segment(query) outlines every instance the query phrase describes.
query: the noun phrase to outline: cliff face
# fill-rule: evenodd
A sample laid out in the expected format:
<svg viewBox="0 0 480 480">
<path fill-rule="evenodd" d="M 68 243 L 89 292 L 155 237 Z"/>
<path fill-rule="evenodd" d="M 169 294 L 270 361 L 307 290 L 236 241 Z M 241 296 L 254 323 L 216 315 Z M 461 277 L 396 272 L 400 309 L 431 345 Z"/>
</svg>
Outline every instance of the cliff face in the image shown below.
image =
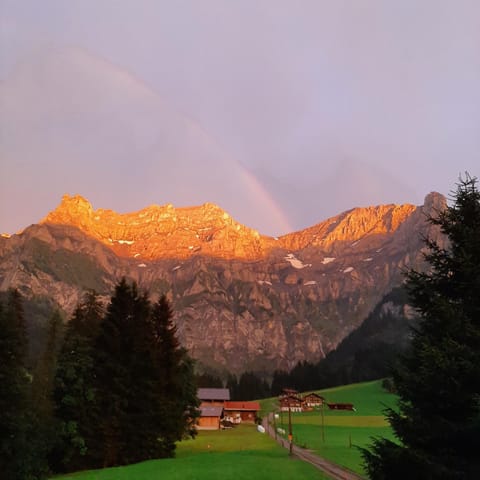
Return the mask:
<svg viewBox="0 0 480 480">
<path fill-rule="evenodd" d="M 151 292 L 153 299 L 165 292 L 173 302 L 180 339 L 195 358 L 205 365 L 232 370 L 289 368 L 300 360 L 319 360 L 363 321 L 382 297 L 402 281 L 402 268 L 421 265 L 422 235 L 438 238 L 438 232 L 425 222 L 425 214 L 443 208 L 445 200 L 440 194 L 430 194 L 422 207 L 390 205 L 351 210 L 305 230 L 286 235 L 277 239 L 265 236 L 236 222 L 216 205 L 177 209 L 172 206 L 152 206 L 135 213 L 121 215 L 109 210 L 96 210 L 82 197 L 64 197 L 61 205 L 41 222 L 10 238 L 0 238 L 0 290 L 16 285 L 28 297 L 49 296 L 69 314 L 86 288 L 94 288 L 108 300 L 115 282 L 123 276 L 136 281 Z"/>
<path fill-rule="evenodd" d="M 220 258 L 233 258 L 250 259 L 261 258 L 273 244 L 274 240 L 236 222 L 224 211 L 216 205 L 207 203 L 199 207 L 176 208 L 169 204 L 162 206 L 153 205 L 137 212 L 124 214 L 102 209 L 94 210 L 89 202 L 80 196 L 71 197 L 65 194 L 59 207 L 44 218 L 41 223 L 74 226 L 108 246 L 118 255 L 124 257 L 144 258 L 150 260 L 164 258 L 188 258 L 194 255 L 205 255 Z"/>
</svg>

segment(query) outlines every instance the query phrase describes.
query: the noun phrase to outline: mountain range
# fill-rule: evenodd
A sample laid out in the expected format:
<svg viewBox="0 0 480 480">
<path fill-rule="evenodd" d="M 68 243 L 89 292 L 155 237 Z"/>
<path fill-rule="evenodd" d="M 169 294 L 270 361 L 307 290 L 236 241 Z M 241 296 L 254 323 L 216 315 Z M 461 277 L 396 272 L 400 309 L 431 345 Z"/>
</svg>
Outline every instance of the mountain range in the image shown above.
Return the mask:
<svg viewBox="0 0 480 480">
<path fill-rule="evenodd" d="M 403 283 L 403 271 L 407 268 L 423 268 L 423 238 L 428 237 L 441 242 L 440 232 L 425 220 L 444 208 L 447 200 L 439 193 L 429 193 L 421 206 L 393 204 L 351 209 L 306 229 L 278 237 L 269 237 L 239 223 L 218 206 L 210 203 L 195 207 L 176 208 L 172 204 L 161 206 L 153 205 L 132 213 L 120 214 L 111 210 L 95 209 L 84 197 L 65 195 L 59 206 L 39 222 L 14 235 L 0 237 L 0 291 L 15 286 L 31 303 L 50 301 L 69 316 L 86 289 L 95 289 L 107 303 L 115 283 L 122 277 L 135 281 L 155 298 L 164 293 L 172 302 L 180 340 L 203 368 L 218 371 L 240 372 L 250 370 L 270 372 L 278 368 L 289 369 L 302 360 L 317 361 L 336 348 L 343 339 L 360 326 L 386 294 Z"/>
</svg>

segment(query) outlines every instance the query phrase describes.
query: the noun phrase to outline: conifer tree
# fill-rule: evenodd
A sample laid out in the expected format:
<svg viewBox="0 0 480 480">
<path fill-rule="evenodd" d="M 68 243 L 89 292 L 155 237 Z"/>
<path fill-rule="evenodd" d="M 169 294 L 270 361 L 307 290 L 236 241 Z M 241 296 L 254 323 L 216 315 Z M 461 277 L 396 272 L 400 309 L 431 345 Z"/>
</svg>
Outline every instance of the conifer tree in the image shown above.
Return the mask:
<svg viewBox="0 0 480 480">
<path fill-rule="evenodd" d="M 37 479 L 45 477 L 47 472 L 46 455 L 46 448 L 41 444 L 35 419 L 31 412 L 30 393 L 30 376 L 26 367 L 27 345 L 26 329 L 21 296 L 17 290 L 9 290 L 6 309 L 0 303 L 0 475 L 11 480 Z"/>
<path fill-rule="evenodd" d="M 290 388 L 290 376 L 288 372 L 281 370 L 275 370 L 273 376 L 271 387 L 271 395 L 276 396 L 280 395 L 283 391 L 284 388 Z"/>
<path fill-rule="evenodd" d="M 261 378 L 253 372 L 244 372 L 240 377 L 236 393 L 236 400 L 251 400 L 260 398 L 264 398 L 268 397 L 270 393 L 270 389 L 268 385 L 265 380 Z"/>
<path fill-rule="evenodd" d="M 238 400 L 238 380 L 236 375 L 234 374 L 229 374 L 227 378 L 226 387 L 229 390 L 230 394 L 230 399 L 233 400 Z"/>
<path fill-rule="evenodd" d="M 179 367 L 180 373 L 179 377 L 180 381 L 181 393 L 180 397 L 181 401 L 178 405 L 178 411 L 180 420 L 178 432 L 178 439 L 194 438 L 197 435 L 196 422 L 200 414 L 198 407 L 200 406 L 200 401 L 197 396 L 197 388 L 194 379 L 194 360 L 188 354 L 187 349 L 182 349 L 182 355 Z"/>
<path fill-rule="evenodd" d="M 198 415 L 197 411 L 198 401 L 196 394 L 196 388 L 193 363 L 185 350 L 181 347 L 177 337 L 177 330 L 173 322 L 173 312 L 165 296 L 162 296 L 153 308 L 152 315 L 153 342 L 152 349 L 156 371 L 157 371 L 156 382 L 158 389 L 158 399 L 160 411 L 160 422 L 159 427 L 162 434 L 159 438 L 161 456 L 172 456 L 175 448 L 175 442 L 186 436 L 195 436 L 195 419 Z"/>
<path fill-rule="evenodd" d="M 193 426 L 198 402 L 194 382 L 193 364 L 177 339 L 175 326 L 172 321 L 172 309 L 164 296 L 153 307 L 147 294 L 140 294 L 135 284 L 129 285 L 124 279 L 116 286 L 95 346 L 94 368 L 98 414 L 99 436 L 90 450 L 93 462 L 100 466 L 126 464 L 152 458 L 173 456 L 176 442 L 186 434 L 193 434 L 195 430 Z"/>
<path fill-rule="evenodd" d="M 58 421 L 58 435 L 59 439 L 56 450 L 56 454 L 53 459 L 55 470 L 70 471 L 79 470 L 90 466 L 87 453 L 89 447 L 96 435 L 95 408 L 95 392 L 93 380 L 93 365 L 94 347 L 102 319 L 103 310 L 97 294 L 92 291 L 85 294 L 83 300 L 77 307 L 70 321 L 67 326 L 63 344 L 59 354 L 54 384 L 55 414 Z"/>
<path fill-rule="evenodd" d="M 196 384 L 198 388 L 223 388 L 223 383 L 221 378 L 213 374 L 207 373 L 204 373 L 195 375 Z"/>
<path fill-rule="evenodd" d="M 451 205 L 429 221 L 438 226 L 448 239 L 448 245 L 445 249 L 435 242 L 426 239 L 428 251 L 425 257 L 430 266 L 427 272 L 410 271 L 407 276 L 407 286 L 412 304 L 421 315 L 421 322 L 414 332 L 410 352 L 402 357 L 393 374 L 393 381 L 400 398 L 398 411 L 388 410 L 388 417 L 399 443 L 383 439 L 375 440 L 370 451 L 364 449 L 363 454 L 370 478 L 392 480 L 408 478 L 427 480 L 439 479 L 452 480 L 480 478 L 480 458 L 477 453 L 480 434 L 480 193 L 476 187 L 477 180 L 468 176 L 461 179 Z"/>
<path fill-rule="evenodd" d="M 57 358 L 63 335 L 63 322 L 59 310 L 53 312 L 49 321 L 46 342 L 43 353 L 34 372 L 32 390 L 33 401 L 38 414 L 45 424 L 51 424 L 53 417 L 53 389 Z"/>
<path fill-rule="evenodd" d="M 138 341 L 137 330 L 137 324 L 144 321 L 138 316 L 142 309 L 138 306 L 142 301 L 135 284 L 129 285 L 123 278 L 116 286 L 99 333 L 95 346 L 94 371 L 98 413 L 97 421 L 98 427 L 98 435 L 89 449 L 89 459 L 97 466 L 111 466 L 131 462 L 130 454 L 126 449 L 127 437 L 129 426 L 129 401 L 131 396 L 136 394 L 140 377 L 134 378 L 132 367 L 136 356 L 135 345 Z"/>
</svg>

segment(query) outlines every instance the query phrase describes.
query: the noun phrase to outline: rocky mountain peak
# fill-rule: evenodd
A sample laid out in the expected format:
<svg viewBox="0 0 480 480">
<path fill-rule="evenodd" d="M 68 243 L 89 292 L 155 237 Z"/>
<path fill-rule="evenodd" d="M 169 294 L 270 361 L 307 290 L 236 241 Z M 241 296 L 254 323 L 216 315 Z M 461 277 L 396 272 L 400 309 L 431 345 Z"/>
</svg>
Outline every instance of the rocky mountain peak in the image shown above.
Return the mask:
<svg viewBox="0 0 480 480">
<path fill-rule="evenodd" d="M 177 258 L 186 258 L 200 254 L 224 258 L 252 259 L 262 257 L 269 245 L 273 243 L 273 239 L 261 235 L 255 230 L 238 223 L 225 211 L 213 203 L 206 203 L 200 206 L 176 208 L 171 204 L 150 206 L 136 212 L 120 214 L 110 210 L 99 209 L 94 210 L 89 201 L 79 195 L 64 195 L 59 206 L 44 218 L 40 223 L 74 226 L 108 246 L 118 255 L 140 259 Z"/>
<path fill-rule="evenodd" d="M 435 212 L 443 211 L 446 208 L 447 204 L 445 196 L 437 192 L 430 192 L 425 198 L 423 207 L 425 211 L 431 214 Z"/>
<path fill-rule="evenodd" d="M 283 244 L 290 249 L 302 249 L 308 246 L 320 247 L 326 251 L 330 251 L 339 245 L 351 244 L 375 235 L 386 235 L 395 232 L 399 227 L 418 207 L 410 204 L 398 205 L 390 204 L 360 208 L 355 208 L 302 231 L 289 234 L 281 238 Z"/>
<path fill-rule="evenodd" d="M 87 224 L 89 221 L 94 211 L 90 202 L 80 195 L 72 195 L 65 194 L 62 198 L 61 202 L 57 208 L 46 216 L 41 222 L 42 223 L 73 224 L 74 225 L 78 223 L 83 224 Z"/>
</svg>

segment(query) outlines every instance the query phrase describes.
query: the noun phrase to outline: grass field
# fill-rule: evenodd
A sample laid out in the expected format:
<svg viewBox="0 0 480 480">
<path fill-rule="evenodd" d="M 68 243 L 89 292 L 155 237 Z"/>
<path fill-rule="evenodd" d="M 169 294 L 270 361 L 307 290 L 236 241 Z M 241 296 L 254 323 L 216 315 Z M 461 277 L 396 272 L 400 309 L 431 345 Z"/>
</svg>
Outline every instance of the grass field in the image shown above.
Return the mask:
<svg viewBox="0 0 480 480">
<path fill-rule="evenodd" d="M 55 480 L 226 480 L 288 480 L 294 478 L 298 480 L 325 480 L 329 478 L 310 465 L 288 457 L 288 451 L 282 448 L 266 435 L 258 433 L 254 426 L 242 425 L 234 429 L 223 431 L 201 431 L 196 439 L 180 442 L 177 448 L 177 458 L 149 461 L 129 466 L 76 473 L 55 478 Z M 296 444 L 312 450 L 327 459 L 363 474 L 360 451 L 354 446 L 365 446 L 369 444 L 372 436 L 383 436 L 393 439 L 392 432 L 382 413 L 385 406 L 394 406 L 397 398 L 381 389 L 381 381 L 376 381 L 328 389 L 319 392 L 330 402 L 354 403 L 357 412 L 324 410 L 324 442 L 322 438 L 322 418 L 319 411 L 292 414 L 294 440 Z M 278 409 L 277 398 L 261 400 L 262 415 Z M 288 413 L 284 413 L 276 422 L 288 431 Z"/>
<path fill-rule="evenodd" d="M 329 410 L 327 406 L 324 411 L 324 441 L 322 437 L 322 416 L 319 410 L 311 412 L 297 413 L 292 413 L 292 419 L 294 443 L 312 450 L 323 457 L 363 475 L 362 461 L 360 452 L 356 446 L 364 447 L 371 443 L 371 438 L 377 436 L 386 437 L 394 441 L 393 433 L 383 414 L 385 406 L 394 407 L 396 402 L 396 396 L 388 393 L 382 389 L 380 381 L 370 382 L 345 386 L 318 391 L 326 399 L 327 403 L 354 403 L 356 412 L 347 411 Z M 283 412 L 277 422 L 288 432 L 288 413 Z M 271 398 L 263 402 L 262 408 L 275 410 L 275 403 Z"/>
<path fill-rule="evenodd" d="M 201 431 L 196 439 L 180 442 L 177 448 L 177 458 L 148 461 L 129 466 L 76 473 L 55 478 L 55 480 L 159 480 L 243 480 L 289 480 L 293 478 L 297 480 L 327 480 L 328 478 L 310 465 L 298 460 L 289 458 L 287 450 L 281 448 L 267 435 L 258 433 L 253 425 L 242 425 L 234 429 L 223 431 Z"/>
</svg>

